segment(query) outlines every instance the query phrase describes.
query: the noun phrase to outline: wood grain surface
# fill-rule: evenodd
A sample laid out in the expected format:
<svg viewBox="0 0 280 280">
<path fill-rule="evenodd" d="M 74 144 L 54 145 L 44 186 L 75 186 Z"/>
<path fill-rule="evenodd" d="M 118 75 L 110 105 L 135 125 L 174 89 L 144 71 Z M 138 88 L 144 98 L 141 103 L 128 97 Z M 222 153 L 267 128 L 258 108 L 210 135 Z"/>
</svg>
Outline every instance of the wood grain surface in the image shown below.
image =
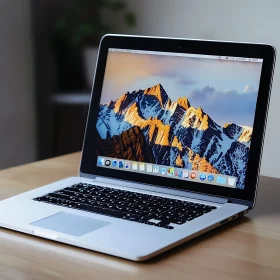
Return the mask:
<svg viewBox="0 0 280 280">
<path fill-rule="evenodd" d="M 0 279 L 8 280 L 57 279 L 115 279 L 166 279 L 170 280 L 181 279 L 262 279 L 280 279 L 280 180 L 261 176 L 256 208 L 246 216 L 197 238 L 154 259 L 143 263 L 137 263 L 66 245 L 34 237 L 4 229 L 0 229 Z M 80 153 L 73 154 L 0 171 L 0 199 L 4 199 L 48 183 L 67 177 L 78 175 Z"/>
</svg>

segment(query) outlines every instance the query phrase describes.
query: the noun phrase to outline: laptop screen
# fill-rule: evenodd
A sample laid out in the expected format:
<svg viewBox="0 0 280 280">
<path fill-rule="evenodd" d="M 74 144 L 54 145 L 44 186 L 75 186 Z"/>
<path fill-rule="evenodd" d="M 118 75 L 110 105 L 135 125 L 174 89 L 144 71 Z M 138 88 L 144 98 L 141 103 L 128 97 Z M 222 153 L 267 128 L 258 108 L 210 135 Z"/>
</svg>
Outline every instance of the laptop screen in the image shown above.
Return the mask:
<svg viewBox="0 0 280 280">
<path fill-rule="evenodd" d="M 112 169 L 116 169 L 122 172 L 135 172 L 153 176 L 158 176 L 234 188 L 244 189 L 258 91 L 262 66 L 262 59 L 203 55 L 118 49 L 109 49 L 106 66 L 96 127 L 99 138 L 97 142 L 97 166 Z"/>
</svg>

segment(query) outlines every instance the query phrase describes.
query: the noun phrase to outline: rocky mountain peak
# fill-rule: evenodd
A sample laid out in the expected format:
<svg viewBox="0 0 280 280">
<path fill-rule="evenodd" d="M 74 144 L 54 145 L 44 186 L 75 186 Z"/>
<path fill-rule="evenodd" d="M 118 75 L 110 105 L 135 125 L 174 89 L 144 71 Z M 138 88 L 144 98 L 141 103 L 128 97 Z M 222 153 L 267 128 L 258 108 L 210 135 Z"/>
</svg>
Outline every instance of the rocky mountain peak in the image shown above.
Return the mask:
<svg viewBox="0 0 280 280">
<path fill-rule="evenodd" d="M 191 106 L 189 101 L 187 97 L 180 97 L 177 102 L 180 106 L 181 106 L 186 110 L 188 110 Z"/>
<path fill-rule="evenodd" d="M 161 107 L 165 107 L 164 106 L 169 98 L 161 84 L 156 84 L 155 86 L 148 88 L 144 90 L 144 95 L 151 95 L 157 97 L 161 105 Z"/>
<path fill-rule="evenodd" d="M 201 130 L 205 130 L 209 128 L 210 124 L 210 123 L 214 123 L 210 117 L 203 111 L 201 107 L 197 108 L 197 109 L 194 107 L 190 107 L 186 113 L 185 117 L 182 123 L 183 126 L 186 127 L 190 127 L 195 128 Z"/>
<path fill-rule="evenodd" d="M 252 135 L 252 128 L 247 126 L 240 126 L 233 123 L 227 123 L 223 126 L 223 130 L 226 135 L 231 138 L 241 143 L 245 143 L 247 147 L 248 145 L 249 147 L 250 143 Z"/>
</svg>

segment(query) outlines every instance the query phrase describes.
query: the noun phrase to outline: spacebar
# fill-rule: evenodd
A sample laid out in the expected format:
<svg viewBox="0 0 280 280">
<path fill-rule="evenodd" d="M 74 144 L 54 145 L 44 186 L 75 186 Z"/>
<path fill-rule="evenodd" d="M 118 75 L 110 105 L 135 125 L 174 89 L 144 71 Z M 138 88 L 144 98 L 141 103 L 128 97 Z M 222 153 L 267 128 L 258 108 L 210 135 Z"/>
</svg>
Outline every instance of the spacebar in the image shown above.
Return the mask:
<svg viewBox="0 0 280 280">
<path fill-rule="evenodd" d="M 124 216 L 125 216 L 125 214 L 119 211 L 114 210 L 106 209 L 100 207 L 77 203 L 75 208 L 87 211 L 94 213 L 100 214 L 113 217 L 120 218 Z"/>
</svg>

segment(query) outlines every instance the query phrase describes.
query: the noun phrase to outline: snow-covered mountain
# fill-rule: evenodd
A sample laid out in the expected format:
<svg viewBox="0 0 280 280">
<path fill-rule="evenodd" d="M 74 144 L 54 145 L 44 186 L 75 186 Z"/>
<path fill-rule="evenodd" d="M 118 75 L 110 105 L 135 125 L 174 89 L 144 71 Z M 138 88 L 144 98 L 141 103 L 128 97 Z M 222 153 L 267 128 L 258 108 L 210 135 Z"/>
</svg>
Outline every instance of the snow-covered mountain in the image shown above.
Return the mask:
<svg viewBox="0 0 280 280">
<path fill-rule="evenodd" d="M 250 147 L 252 135 L 252 128 L 247 126 L 239 126 L 235 124 L 231 123 L 229 124 L 225 124 L 223 128 L 224 133 L 231 138 L 243 144 L 247 147 Z"/>
<path fill-rule="evenodd" d="M 176 101 L 172 101 L 168 96 L 161 84 L 158 84 L 150 88 L 126 93 L 117 100 L 104 104 L 100 105 L 96 127 L 101 139 L 108 141 L 108 139 L 114 137 L 120 141 L 123 139 L 122 134 L 126 131 L 126 140 L 129 136 L 128 131 L 134 127 L 138 127 L 142 132 L 149 147 L 152 154 L 151 156 L 157 164 L 170 165 L 190 169 L 224 174 L 238 177 L 237 186 L 243 189 L 252 133 L 252 128 L 239 126 L 235 124 L 227 124 L 222 127 L 213 121 L 210 116 L 205 113 L 202 108 L 198 108 L 192 107 L 188 99 L 185 97 L 180 98 Z M 115 157 L 130 159 L 125 155 L 119 154 Z M 116 138 L 119 134 L 120 138 Z"/>
</svg>

